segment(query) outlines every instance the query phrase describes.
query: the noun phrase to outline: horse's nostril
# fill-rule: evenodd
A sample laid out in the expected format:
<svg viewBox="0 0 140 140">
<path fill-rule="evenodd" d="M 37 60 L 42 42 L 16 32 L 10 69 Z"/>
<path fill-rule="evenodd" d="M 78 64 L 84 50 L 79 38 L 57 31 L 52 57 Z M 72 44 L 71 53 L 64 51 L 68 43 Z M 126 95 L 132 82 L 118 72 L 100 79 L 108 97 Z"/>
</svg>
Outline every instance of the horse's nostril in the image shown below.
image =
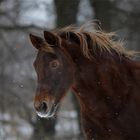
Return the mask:
<svg viewBox="0 0 140 140">
<path fill-rule="evenodd" d="M 48 107 L 47 108 L 47 103 L 43 101 L 40 105 L 38 109 L 39 112 L 44 113 L 46 112 Z"/>
</svg>

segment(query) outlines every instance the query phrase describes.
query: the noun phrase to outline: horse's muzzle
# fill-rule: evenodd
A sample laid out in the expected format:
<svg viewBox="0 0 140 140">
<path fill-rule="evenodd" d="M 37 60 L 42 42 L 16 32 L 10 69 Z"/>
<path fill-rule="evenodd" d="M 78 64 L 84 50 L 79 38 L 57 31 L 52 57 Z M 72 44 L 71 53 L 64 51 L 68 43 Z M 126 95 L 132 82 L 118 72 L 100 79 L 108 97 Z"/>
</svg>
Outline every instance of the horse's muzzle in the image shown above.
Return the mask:
<svg viewBox="0 0 140 140">
<path fill-rule="evenodd" d="M 46 101 L 43 101 L 39 104 L 40 103 L 36 104 L 35 103 L 35 108 L 37 112 L 43 113 L 43 114 L 47 112 L 48 106 Z"/>
<path fill-rule="evenodd" d="M 39 103 L 34 105 L 38 116 L 42 118 L 50 118 L 55 116 L 58 105 L 51 103 L 53 104 L 47 104 L 47 102 L 46 101 L 42 101 L 39 105 Z"/>
</svg>

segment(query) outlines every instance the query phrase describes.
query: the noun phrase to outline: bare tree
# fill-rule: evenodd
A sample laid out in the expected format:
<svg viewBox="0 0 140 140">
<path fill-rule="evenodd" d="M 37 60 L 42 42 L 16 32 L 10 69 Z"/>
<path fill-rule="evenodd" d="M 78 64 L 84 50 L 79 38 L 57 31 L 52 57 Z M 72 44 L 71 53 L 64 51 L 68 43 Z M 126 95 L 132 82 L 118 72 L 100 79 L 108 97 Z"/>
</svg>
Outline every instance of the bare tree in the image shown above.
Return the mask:
<svg viewBox="0 0 140 140">
<path fill-rule="evenodd" d="M 2 1 L 4 0 L 0 0 L 0 5 L 3 4 L 0 8 L 0 14 L 1 18 L 0 23 L 0 54 L 2 58 L 1 60 L 0 58 L 0 66 L 1 64 L 0 71 L 0 97 L 1 95 L 0 102 L 0 112 L 9 112 L 9 114 L 18 115 L 22 118 L 29 122 L 32 126 L 34 130 L 33 135 L 34 139 L 41 139 L 45 138 L 46 135 L 54 132 L 54 125 L 51 124 L 55 122 L 54 120 L 38 119 L 38 117 L 33 122 L 32 117 L 33 111 L 33 107 L 34 106 L 30 107 L 30 102 L 32 101 L 33 93 L 34 95 L 33 90 L 35 93 L 35 82 L 34 78 L 31 74 L 33 73 L 33 70 L 31 66 L 23 66 L 24 63 L 28 64 L 33 58 L 33 52 L 29 45 L 28 34 L 30 32 L 34 31 L 42 32 L 40 31 L 45 29 L 43 28 L 31 23 L 32 24 L 21 24 L 19 21 L 21 10 L 28 10 L 26 8 L 34 8 L 32 6 L 26 7 L 23 9 L 22 5 L 22 1 L 18 0 L 11 1 L 10 6 L 7 6 L 10 2 L 8 0 Z M 23 77 L 20 73 L 25 73 Z M 18 65 L 18 69 L 16 68 Z"/>
</svg>

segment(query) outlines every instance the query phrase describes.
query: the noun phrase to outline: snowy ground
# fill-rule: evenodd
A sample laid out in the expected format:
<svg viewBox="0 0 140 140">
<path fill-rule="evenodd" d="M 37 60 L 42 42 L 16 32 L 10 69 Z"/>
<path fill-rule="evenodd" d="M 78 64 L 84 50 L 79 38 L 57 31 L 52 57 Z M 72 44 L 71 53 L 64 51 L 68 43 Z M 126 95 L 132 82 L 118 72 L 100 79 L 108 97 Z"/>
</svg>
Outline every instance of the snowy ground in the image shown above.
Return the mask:
<svg viewBox="0 0 140 140">
<path fill-rule="evenodd" d="M 22 119 L 17 116 L 11 116 L 7 113 L 2 114 L 1 112 L 0 117 L 0 140 L 29 140 L 32 134 L 33 130 L 32 126 L 26 121 Z M 82 139 L 78 138 L 79 131 L 76 119 L 77 115 L 78 114 L 74 111 L 60 111 L 58 115 L 58 122 L 56 125 L 56 134 L 54 138 L 53 136 L 53 140 L 57 139 L 62 140 L 66 140 L 64 139 L 71 140 L 80 140 Z"/>
<path fill-rule="evenodd" d="M 25 140 L 25 139 L 28 140 L 30 137 L 32 133 L 32 129 L 33 130 L 30 124 L 26 121 L 22 119 L 21 119 L 17 116 L 12 116 L 7 113 L 2 114 L 1 112 L 0 117 L 0 140 Z"/>
</svg>

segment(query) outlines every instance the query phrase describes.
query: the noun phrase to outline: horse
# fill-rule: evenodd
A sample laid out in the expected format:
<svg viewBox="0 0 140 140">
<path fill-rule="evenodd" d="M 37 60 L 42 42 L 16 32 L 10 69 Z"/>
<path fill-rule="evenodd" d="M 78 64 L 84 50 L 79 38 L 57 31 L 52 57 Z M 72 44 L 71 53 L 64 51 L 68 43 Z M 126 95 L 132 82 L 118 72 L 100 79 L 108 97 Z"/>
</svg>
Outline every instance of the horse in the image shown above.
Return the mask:
<svg viewBox="0 0 140 140">
<path fill-rule="evenodd" d="M 50 118 L 54 116 L 58 107 L 66 93 L 71 89 L 75 95 L 80 106 L 82 128 L 85 135 L 85 140 L 140 140 L 140 69 L 140 61 L 135 60 L 136 52 L 125 49 L 122 42 L 117 39 L 115 33 L 109 33 L 99 30 L 88 31 L 85 27 L 68 26 L 68 27 L 63 28 L 52 31 L 44 31 L 44 37 L 31 34 L 29 35 L 32 44 L 38 51 L 37 56 L 33 64 L 37 75 L 38 84 L 34 101 L 34 106 L 37 113 L 40 117 Z"/>
</svg>

